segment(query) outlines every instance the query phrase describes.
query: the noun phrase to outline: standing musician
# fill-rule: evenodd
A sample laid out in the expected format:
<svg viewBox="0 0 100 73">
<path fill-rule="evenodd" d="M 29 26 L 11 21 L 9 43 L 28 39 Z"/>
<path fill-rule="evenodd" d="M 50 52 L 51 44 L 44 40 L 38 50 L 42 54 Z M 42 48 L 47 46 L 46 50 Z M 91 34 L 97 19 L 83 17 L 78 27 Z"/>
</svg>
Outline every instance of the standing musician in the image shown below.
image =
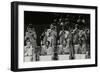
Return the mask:
<svg viewBox="0 0 100 73">
<path fill-rule="evenodd" d="M 28 27 L 27 30 L 26 34 L 25 35 L 25 41 L 28 37 L 30 41 L 30 42 L 32 45 L 33 50 L 32 51 L 32 57 L 36 54 L 35 52 L 37 45 L 36 41 L 37 37 L 36 33 L 34 28 L 32 28 Z M 32 59 L 32 60 L 33 60 L 34 59 Z"/>
<path fill-rule="evenodd" d="M 69 48 L 69 59 L 75 59 L 75 51 L 73 41 L 73 30 L 70 30 L 67 38 L 67 44 Z"/>
<path fill-rule="evenodd" d="M 79 41 L 79 34 L 78 23 L 77 25 L 76 23 L 75 28 L 72 33 L 73 33 L 73 42 L 75 53 L 76 54 L 78 54 L 78 49 L 80 48 Z"/>
</svg>

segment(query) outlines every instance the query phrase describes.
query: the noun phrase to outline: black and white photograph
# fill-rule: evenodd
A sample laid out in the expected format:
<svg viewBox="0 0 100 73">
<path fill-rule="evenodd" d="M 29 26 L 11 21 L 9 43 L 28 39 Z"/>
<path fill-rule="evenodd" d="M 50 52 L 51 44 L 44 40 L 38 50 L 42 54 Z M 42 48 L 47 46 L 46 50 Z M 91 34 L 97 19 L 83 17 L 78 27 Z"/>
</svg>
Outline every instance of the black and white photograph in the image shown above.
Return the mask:
<svg viewBox="0 0 100 73">
<path fill-rule="evenodd" d="M 56 69 L 84 67 L 92 67 L 97 66 L 97 8 L 96 6 L 72 5 L 56 4 L 40 3 L 20 2 L 12 2 L 11 13 L 12 14 L 11 21 L 12 21 L 11 26 L 11 70 L 14 71 L 22 71 L 39 70 Z"/>
<path fill-rule="evenodd" d="M 38 12 L 24 11 L 24 61 L 26 62 L 43 61 L 49 61 L 58 60 L 56 61 L 63 60 L 67 60 L 84 59 L 89 59 L 91 58 L 90 51 L 91 50 L 90 45 L 90 26 L 90 14 L 84 14 L 66 13 L 58 13 L 42 12 Z"/>
</svg>

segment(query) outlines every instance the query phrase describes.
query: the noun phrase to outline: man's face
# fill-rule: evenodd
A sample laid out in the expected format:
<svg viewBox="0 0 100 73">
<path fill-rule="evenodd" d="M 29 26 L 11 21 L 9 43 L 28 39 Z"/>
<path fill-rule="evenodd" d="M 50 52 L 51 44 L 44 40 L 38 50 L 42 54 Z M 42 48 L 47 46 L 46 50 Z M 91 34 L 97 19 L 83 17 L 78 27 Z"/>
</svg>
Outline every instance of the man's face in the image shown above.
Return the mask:
<svg viewBox="0 0 100 73">
<path fill-rule="evenodd" d="M 50 28 L 53 29 L 53 25 L 51 23 Z"/>
<path fill-rule="evenodd" d="M 77 25 L 76 23 L 75 28 L 78 28 L 78 24 Z"/>
<path fill-rule="evenodd" d="M 32 28 L 28 28 L 28 32 L 32 33 L 31 32 L 32 30 L 30 29 Z"/>
<path fill-rule="evenodd" d="M 87 28 L 86 33 L 90 33 L 89 28 L 88 30 Z"/>
<path fill-rule="evenodd" d="M 27 45 L 30 45 L 30 43 L 31 42 L 27 41 Z"/>
<path fill-rule="evenodd" d="M 46 46 L 50 45 L 48 43 L 48 42 L 46 42 Z"/>
<path fill-rule="evenodd" d="M 60 24 L 62 27 L 64 25 L 62 21 Z"/>
</svg>

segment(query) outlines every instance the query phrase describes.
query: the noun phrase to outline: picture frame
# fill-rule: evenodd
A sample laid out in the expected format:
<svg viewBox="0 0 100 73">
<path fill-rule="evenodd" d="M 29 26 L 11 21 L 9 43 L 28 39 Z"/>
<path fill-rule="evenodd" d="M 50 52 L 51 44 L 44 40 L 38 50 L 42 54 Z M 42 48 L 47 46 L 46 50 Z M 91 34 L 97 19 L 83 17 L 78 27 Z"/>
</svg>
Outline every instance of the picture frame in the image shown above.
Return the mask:
<svg viewBox="0 0 100 73">
<path fill-rule="evenodd" d="M 30 71 L 41 70 L 60 69 L 72 68 L 91 67 L 96 67 L 97 65 L 97 6 L 74 5 L 62 4 L 55 4 L 43 3 L 27 2 L 23 2 L 13 1 L 15 2 L 11 2 L 11 71 Z M 90 39 L 89 43 L 86 43 L 88 41 L 85 41 L 85 47 L 87 48 L 87 46 L 89 47 L 89 51 L 85 51 L 85 54 L 82 50 L 81 52 L 83 53 L 74 53 L 72 49 L 71 48 L 71 52 L 69 48 L 69 52 L 64 52 L 67 50 L 63 50 L 63 52 L 58 53 L 58 42 L 60 45 L 62 44 L 60 38 L 60 31 L 61 29 L 65 31 L 68 27 L 68 31 L 72 31 L 69 33 L 72 33 L 73 32 L 72 36 L 74 34 L 74 29 L 75 25 L 77 28 L 77 24 L 81 24 L 79 26 L 79 33 L 82 29 L 83 33 L 85 30 L 83 29 L 89 29 L 85 31 L 89 31 L 90 34 L 88 35 L 90 36 L 88 40 Z M 53 45 L 54 48 L 52 54 L 46 49 L 47 50 L 46 53 L 42 52 L 42 55 L 40 52 L 42 46 L 39 45 L 43 45 L 44 45 L 42 40 L 42 44 L 41 43 L 40 38 L 44 29 L 46 29 L 46 33 L 49 28 L 49 25 L 51 29 L 56 28 L 56 33 L 55 32 L 53 33 L 54 35 L 57 33 L 56 37 L 56 41 L 57 41 L 55 45 Z M 34 39 L 30 39 L 31 38 L 29 32 L 32 32 L 37 39 L 33 43 Z M 27 45 L 33 45 L 31 50 L 27 50 L 27 47 L 31 47 Z M 76 42 L 74 45 L 74 52 L 75 50 L 76 46 Z M 47 41 L 46 43 L 48 48 L 48 43 L 53 44 Z M 33 50 L 33 46 L 35 46 L 36 46 L 35 51 Z M 33 30 L 37 32 L 35 33 L 34 31 L 34 34 L 32 30 Z M 82 39 L 84 39 L 84 37 L 80 39 L 83 41 Z M 53 38 L 53 40 L 54 44 L 55 42 Z M 72 43 L 74 43 L 73 40 L 72 39 Z M 71 37 L 70 35 L 69 39 Z M 84 47 L 84 46 L 82 46 L 80 47 Z M 62 28 L 59 27 L 61 26 Z M 37 49 L 39 48 L 40 50 Z M 34 56 L 35 56 L 35 58 L 33 57 Z M 88 58 L 85 57 L 90 57 Z M 64 29 L 63 27 L 64 25 Z M 34 30 L 33 28 L 34 26 Z M 31 37 L 33 38 L 33 36 Z M 58 37 L 59 35 L 59 39 Z M 72 38 L 74 38 L 73 36 Z M 30 41 L 32 40 L 32 42 Z M 26 51 L 25 49 L 26 47 Z M 89 56 L 88 54 L 89 52 Z M 70 57 L 71 55 L 71 59 Z M 68 61 L 67 59 L 68 57 Z M 32 29 L 31 28 L 32 26 Z M 87 35 L 86 36 L 87 38 Z M 72 46 L 73 48 L 73 45 Z M 32 56 L 31 55 L 32 53 Z"/>
</svg>

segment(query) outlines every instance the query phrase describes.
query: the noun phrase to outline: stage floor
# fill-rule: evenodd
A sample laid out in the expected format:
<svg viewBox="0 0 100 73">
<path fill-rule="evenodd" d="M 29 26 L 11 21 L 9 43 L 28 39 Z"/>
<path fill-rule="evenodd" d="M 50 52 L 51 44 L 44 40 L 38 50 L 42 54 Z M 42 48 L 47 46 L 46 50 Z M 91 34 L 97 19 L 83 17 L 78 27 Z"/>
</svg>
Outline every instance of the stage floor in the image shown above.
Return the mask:
<svg viewBox="0 0 100 73">
<path fill-rule="evenodd" d="M 39 61 L 52 61 L 52 55 L 48 55 L 44 56 L 40 56 L 40 57 Z M 67 55 L 58 55 L 58 60 L 69 60 L 69 54 Z M 85 54 L 75 54 L 75 59 L 85 59 Z M 31 62 L 31 58 L 33 57 L 30 56 L 25 56 L 24 59 L 25 62 Z M 33 63 L 35 60 L 35 55 L 33 58 Z"/>
</svg>

